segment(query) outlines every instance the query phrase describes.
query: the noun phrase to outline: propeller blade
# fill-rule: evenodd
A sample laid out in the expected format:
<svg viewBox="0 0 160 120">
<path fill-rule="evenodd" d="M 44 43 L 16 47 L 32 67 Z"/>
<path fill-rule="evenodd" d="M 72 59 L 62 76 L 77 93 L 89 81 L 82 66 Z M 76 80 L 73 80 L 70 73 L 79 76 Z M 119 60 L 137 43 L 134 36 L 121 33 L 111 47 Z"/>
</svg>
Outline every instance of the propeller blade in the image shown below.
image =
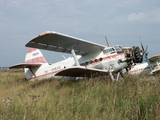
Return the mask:
<svg viewBox="0 0 160 120">
<path fill-rule="evenodd" d="M 141 46 L 144 53 L 144 48 L 141 42 Z"/>
<path fill-rule="evenodd" d="M 143 51 L 144 53 L 144 48 L 142 42 L 141 43 L 141 39 L 139 35 L 138 33 L 138 35 L 141 45 Z"/>
<path fill-rule="evenodd" d="M 147 52 L 148 46 L 147 44 L 145 52 L 146 50 Z"/>
<path fill-rule="evenodd" d="M 109 44 L 107 39 L 105 35 L 105 37 L 106 41 L 109 48 Z"/>
<path fill-rule="evenodd" d="M 149 60 L 147 56 L 145 55 L 146 60 L 149 66 L 151 71 L 152 71 L 152 68 Z"/>
<path fill-rule="evenodd" d="M 145 56 L 144 54 L 142 60 L 144 64 L 145 61 Z"/>
<path fill-rule="evenodd" d="M 145 56 L 146 62 L 148 63 L 148 67 L 149 65 L 151 72 L 152 70 L 152 68 L 149 60 L 147 56 L 148 56 L 148 51 L 147 53 L 148 45 L 146 46 L 146 50 L 144 50 L 143 43 L 142 45 L 141 39 L 139 35 L 138 33 L 138 35 L 141 45 L 143 53 L 143 60 Z"/>
</svg>

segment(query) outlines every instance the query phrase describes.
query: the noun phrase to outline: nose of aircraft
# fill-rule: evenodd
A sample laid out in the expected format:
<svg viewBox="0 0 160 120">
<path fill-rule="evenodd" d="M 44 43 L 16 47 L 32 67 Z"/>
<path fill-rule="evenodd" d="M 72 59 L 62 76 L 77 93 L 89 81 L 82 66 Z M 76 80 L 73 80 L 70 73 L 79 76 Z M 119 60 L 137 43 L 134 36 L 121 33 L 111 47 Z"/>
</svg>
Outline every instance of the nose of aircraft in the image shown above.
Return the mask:
<svg viewBox="0 0 160 120">
<path fill-rule="evenodd" d="M 142 63 L 143 59 L 143 51 L 137 46 L 138 47 L 133 47 L 133 55 L 134 57 L 133 62 L 138 63 Z"/>
</svg>

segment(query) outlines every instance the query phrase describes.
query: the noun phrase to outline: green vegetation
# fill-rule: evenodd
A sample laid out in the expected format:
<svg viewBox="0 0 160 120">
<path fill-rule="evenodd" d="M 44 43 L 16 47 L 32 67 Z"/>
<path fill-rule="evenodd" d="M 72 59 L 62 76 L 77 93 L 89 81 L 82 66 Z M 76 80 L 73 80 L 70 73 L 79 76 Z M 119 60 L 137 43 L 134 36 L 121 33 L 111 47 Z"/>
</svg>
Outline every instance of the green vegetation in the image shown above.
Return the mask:
<svg viewBox="0 0 160 120">
<path fill-rule="evenodd" d="M 24 79 L 24 75 L 23 70 L 16 70 L 12 71 L 9 70 L 5 71 L 0 71 L 0 120 L 9 120 L 13 119 L 22 120 L 67 120 L 89 119 L 93 120 L 118 119 L 149 119 L 147 120 L 156 119 L 160 119 L 160 75 L 150 76 L 146 75 L 132 76 L 126 76 L 126 80 L 120 80 L 117 82 L 111 82 L 108 76 L 99 76 L 101 77 L 79 80 L 57 80 L 52 78 L 45 80 L 27 81 Z"/>
</svg>

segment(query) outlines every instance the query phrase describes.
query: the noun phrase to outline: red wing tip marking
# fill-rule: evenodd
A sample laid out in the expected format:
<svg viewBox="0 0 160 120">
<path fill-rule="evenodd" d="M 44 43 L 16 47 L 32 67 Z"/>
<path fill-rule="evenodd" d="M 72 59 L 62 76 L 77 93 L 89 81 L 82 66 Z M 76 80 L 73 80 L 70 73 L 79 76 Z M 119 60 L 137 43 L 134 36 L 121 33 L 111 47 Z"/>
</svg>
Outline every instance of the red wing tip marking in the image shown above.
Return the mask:
<svg viewBox="0 0 160 120">
<path fill-rule="evenodd" d="M 44 32 L 40 34 L 36 37 L 31 40 L 31 41 L 43 36 L 53 33 L 55 33 L 51 31 L 47 31 L 45 32 Z"/>
<path fill-rule="evenodd" d="M 45 32 L 44 32 L 40 34 L 36 37 L 33 39 L 33 40 L 37 38 L 41 37 L 48 34 L 55 33 L 51 31 L 47 31 Z"/>
<path fill-rule="evenodd" d="M 47 31 L 45 32 L 44 32 L 37 36 L 41 36 L 52 33 L 52 31 Z"/>
</svg>

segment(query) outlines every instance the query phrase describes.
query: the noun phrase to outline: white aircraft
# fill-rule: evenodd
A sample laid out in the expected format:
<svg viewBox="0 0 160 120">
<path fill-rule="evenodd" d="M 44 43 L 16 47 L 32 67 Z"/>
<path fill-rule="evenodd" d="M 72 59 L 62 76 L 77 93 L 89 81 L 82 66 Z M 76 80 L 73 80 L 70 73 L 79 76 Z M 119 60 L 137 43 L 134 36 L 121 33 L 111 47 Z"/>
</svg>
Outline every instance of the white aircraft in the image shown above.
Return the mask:
<svg viewBox="0 0 160 120">
<path fill-rule="evenodd" d="M 151 64 L 151 69 L 149 66 L 147 62 L 146 62 L 139 64 L 135 64 L 131 66 L 131 70 L 129 71 L 128 72 L 128 73 L 133 74 L 142 74 L 140 73 L 147 74 L 152 74 L 160 71 L 160 55 L 157 55 L 150 57 L 149 60 Z"/>
<path fill-rule="evenodd" d="M 73 37 L 59 33 L 51 31 L 47 31 L 39 35 L 30 41 L 24 46 L 29 47 L 31 47 L 26 54 L 25 63 L 15 65 L 9 68 L 25 68 L 25 73 L 26 79 L 30 80 L 46 78 L 54 76 L 55 77 L 63 77 L 61 76 L 70 77 L 81 77 L 86 76 L 97 73 L 109 73 L 110 77 L 114 80 L 115 80 L 112 74 L 113 73 L 118 73 L 117 77 L 118 79 L 119 73 L 123 76 L 122 70 L 124 69 L 128 70 L 131 69 L 133 63 L 141 63 L 142 61 L 143 55 L 145 55 L 149 66 L 150 66 L 150 64 L 147 57 L 146 50 L 145 52 L 142 45 L 142 51 L 139 47 L 135 47 L 127 48 L 117 45 L 111 47 L 97 44 L 92 42 Z M 70 53 L 74 56 L 69 58 L 59 62 L 52 64 L 48 64 L 42 54 L 38 49 L 41 49 L 53 51 L 65 53 Z"/>
</svg>

